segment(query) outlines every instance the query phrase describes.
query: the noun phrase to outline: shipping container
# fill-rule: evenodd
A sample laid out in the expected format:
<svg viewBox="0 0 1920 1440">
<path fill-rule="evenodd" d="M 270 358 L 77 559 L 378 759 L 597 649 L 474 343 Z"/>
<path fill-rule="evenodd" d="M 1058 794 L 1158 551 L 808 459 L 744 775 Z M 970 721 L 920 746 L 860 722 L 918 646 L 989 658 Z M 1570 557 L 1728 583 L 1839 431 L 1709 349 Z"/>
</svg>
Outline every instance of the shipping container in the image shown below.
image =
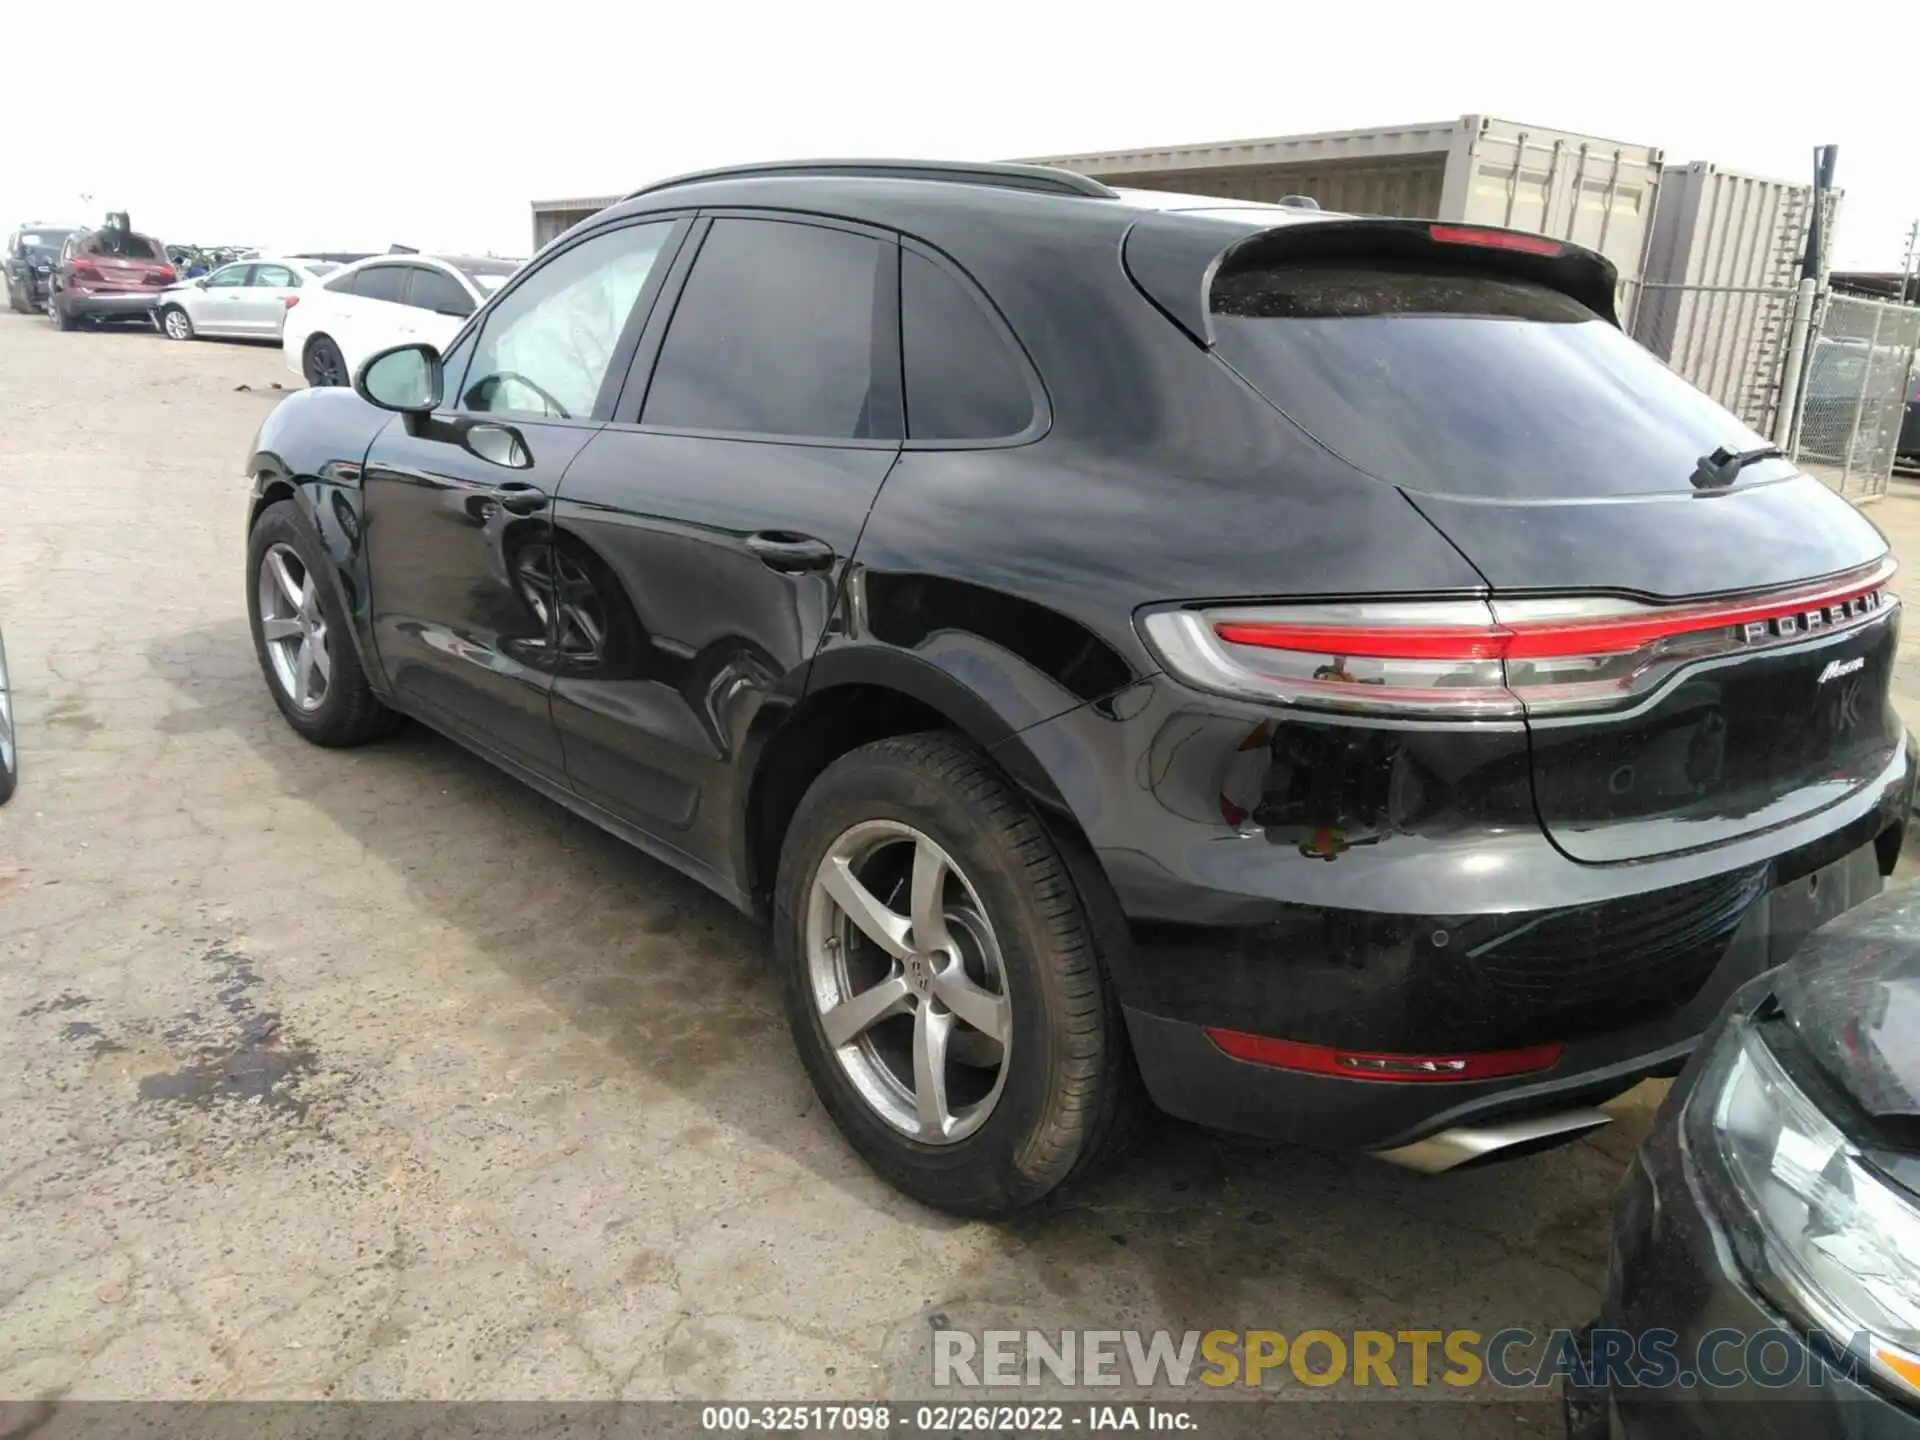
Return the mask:
<svg viewBox="0 0 1920 1440">
<path fill-rule="evenodd" d="M 1661 172 L 1661 150 L 1474 115 L 1453 122 L 1039 159 L 1117 185 L 1271 202 L 1291 193 L 1311 196 L 1326 210 L 1503 226 L 1538 231 L 1598 249 L 1628 278 L 1637 277 Z"/>
<path fill-rule="evenodd" d="M 532 201 L 533 245 L 532 253 L 537 253 L 547 244 L 577 224 L 621 200 L 622 196 Z"/>
<path fill-rule="evenodd" d="M 1814 190 L 1811 183 L 1792 183 L 1725 170 L 1706 162 L 1666 166 L 1660 181 L 1641 275 L 1621 308 L 1633 338 L 1765 434 L 1771 431 L 1791 325 L 1794 291 L 1800 279 Z M 1831 192 L 1826 215 L 1828 256 L 1838 215 L 1839 192 Z"/>
</svg>

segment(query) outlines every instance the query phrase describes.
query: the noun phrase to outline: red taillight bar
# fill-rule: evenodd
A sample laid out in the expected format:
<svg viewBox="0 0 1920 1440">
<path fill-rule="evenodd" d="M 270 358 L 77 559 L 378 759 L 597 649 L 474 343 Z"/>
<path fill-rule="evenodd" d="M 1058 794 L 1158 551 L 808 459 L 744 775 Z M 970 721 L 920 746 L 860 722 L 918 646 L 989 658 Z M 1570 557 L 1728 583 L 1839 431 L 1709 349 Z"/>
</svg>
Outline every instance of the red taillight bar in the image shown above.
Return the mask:
<svg viewBox="0 0 1920 1440">
<path fill-rule="evenodd" d="M 1436 224 L 1429 226 L 1431 239 L 1444 243 L 1472 245 L 1546 256 L 1558 256 L 1565 248 L 1558 242 L 1543 236 L 1496 229 Z"/>
<path fill-rule="evenodd" d="M 1221 622 L 1214 625 L 1214 633 L 1230 643 L 1262 648 L 1309 651 L 1355 657 L 1409 659 L 1500 659 L 1508 655 L 1513 632 L 1502 626 L 1396 626 L 1362 627 L 1298 625 L 1262 621 L 1256 622 Z"/>
<path fill-rule="evenodd" d="M 1423 660 L 1528 659 L 1628 653 L 1661 639 L 1741 625 L 1770 622 L 1850 603 L 1881 590 L 1898 567 L 1890 556 L 1864 578 L 1857 573 L 1848 581 L 1752 601 L 1690 606 L 1627 616 L 1547 621 L 1521 621 L 1483 626 L 1320 626 L 1261 621 L 1220 622 L 1214 626 L 1215 635 L 1230 643 L 1270 649 L 1302 650 L 1370 658 Z"/>
<path fill-rule="evenodd" d="M 1205 1031 L 1216 1046 L 1233 1058 L 1287 1070 L 1352 1079 L 1392 1082 L 1463 1082 L 1537 1073 L 1551 1069 L 1563 1057 L 1565 1045 L 1557 1042 L 1505 1050 L 1434 1055 L 1346 1050 L 1210 1027 Z"/>
</svg>

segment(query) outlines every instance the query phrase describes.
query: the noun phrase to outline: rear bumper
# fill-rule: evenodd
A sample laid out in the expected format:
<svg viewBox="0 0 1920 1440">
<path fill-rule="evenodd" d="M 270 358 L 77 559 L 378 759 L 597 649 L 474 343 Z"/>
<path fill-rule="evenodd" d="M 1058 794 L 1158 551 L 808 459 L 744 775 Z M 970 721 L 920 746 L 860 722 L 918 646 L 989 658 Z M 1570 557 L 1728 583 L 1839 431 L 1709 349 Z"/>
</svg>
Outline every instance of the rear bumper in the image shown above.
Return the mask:
<svg viewBox="0 0 1920 1440">
<path fill-rule="evenodd" d="M 154 305 L 159 297 L 158 291 L 112 292 L 81 292 L 70 287 L 55 294 L 53 303 L 71 318 L 152 321 Z"/>
<path fill-rule="evenodd" d="M 1880 890 L 1882 858 L 1870 840 L 1841 858 L 1762 894 L 1749 908 L 1700 988 L 1680 1006 L 1629 1028 L 1572 1040 L 1555 1065 L 1537 1074 L 1482 1081 L 1401 1081 L 1339 1078 L 1272 1067 L 1228 1056 L 1200 1024 L 1126 1010 L 1129 1032 L 1143 1077 L 1157 1102 L 1172 1114 L 1217 1128 L 1328 1149 L 1394 1150 L 1445 1130 L 1595 1106 L 1647 1078 L 1675 1075 L 1734 991 L 1788 957 L 1814 925 L 1869 898 Z"/>
<path fill-rule="evenodd" d="M 1156 678 L 1112 705 L 1084 707 L 1023 731 L 1007 764 L 1052 785 L 1093 849 L 1081 879 L 1147 1087 L 1165 1111 L 1222 1129 L 1327 1148 L 1396 1149 L 1452 1127 L 1595 1104 L 1649 1076 L 1675 1073 L 1727 997 L 1744 981 L 1787 958 L 1815 926 L 1877 893 L 1902 846 L 1917 773 L 1912 740 L 1902 738 L 1872 778 L 1826 809 L 1727 843 L 1634 863 L 1592 864 L 1570 860 L 1543 832 L 1533 805 L 1524 738 L 1484 725 L 1445 733 L 1298 722 L 1200 697 Z M 1496 1079 L 1348 1078 L 1349 1057 L 1456 1057 L 1559 1045 L 1559 1056 Z M 1207 1033 L 1216 1028 L 1313 1048 L 1324 1062 L 1289 1068 L 1229 1056 Z"/>
</svg>

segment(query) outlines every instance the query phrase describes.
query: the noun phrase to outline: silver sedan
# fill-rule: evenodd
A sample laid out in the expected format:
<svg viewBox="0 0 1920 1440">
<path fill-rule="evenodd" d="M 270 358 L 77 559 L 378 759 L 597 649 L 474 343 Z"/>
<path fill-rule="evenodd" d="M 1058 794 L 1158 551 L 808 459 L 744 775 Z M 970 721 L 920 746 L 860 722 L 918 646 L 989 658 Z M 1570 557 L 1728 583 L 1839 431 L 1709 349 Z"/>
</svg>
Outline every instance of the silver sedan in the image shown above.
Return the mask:
<svg viewBox="0 0 1920 1440">
<path fill-rule="evenodd" d="M 155 297 L 153 308 L 155 324 L 170 339 L 184 341 L 205 337 L 280 339 L 287 312 L 298 304 L 303 292 L 317 285 L 321 277 L 340 267 L 330 262 L 290 257 L 237 261 L 202 277 L 172 285 Z"/>
</svg>

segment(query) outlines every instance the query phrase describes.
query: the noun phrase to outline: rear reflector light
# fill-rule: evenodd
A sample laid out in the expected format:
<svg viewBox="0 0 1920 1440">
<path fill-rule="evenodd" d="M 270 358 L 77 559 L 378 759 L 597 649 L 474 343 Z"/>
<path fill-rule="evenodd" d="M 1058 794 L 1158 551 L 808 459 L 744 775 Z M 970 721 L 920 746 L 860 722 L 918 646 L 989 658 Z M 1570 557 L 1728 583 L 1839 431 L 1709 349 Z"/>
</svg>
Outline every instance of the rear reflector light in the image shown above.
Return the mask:
<svg viewBox="0 0 1920 1440">
<path fill-rule="evenodd" d="M 1322 709 L 1477 718 L 1517 718 L 1528 713 L 1603 709 L 1640 698 L 1689 665 L 1872 623 L 1899 605 L 1886 587 L 1897 564 L 1891 557 L 1837 579 L 1765 596 L 1701 604 L 1655 605 L 1607 597 L 1342 603 L 1156 611 L 1141 618 L 1144 636 L 1171 674 L 1214 692 Z"/>
<path fill-rule="evenodd" d="M 1559 256 L 1564 248 L 1560 243 L 1543 236 L 1505 230 L 1435 224 L 1429 227 L 1430 238 L 1443 243 L 1472 245 L 1546 256 Z"/>
<path fill-rule="evenodd" d="M 1436 1055 L 1355 1051 L 1255 1035 L 1227 1029 L 1209 1028 L 1206 1033 L 1216 1046 L 1233 1058 L 1286 1070 L 1354 1079 L 1394 1082 L 1463 1082 L 1538 1073 L 1551 1069 L 1564 1056 L 1564 1044 L 1550 1043 L 1508 1050 Z"/>
</svg>

